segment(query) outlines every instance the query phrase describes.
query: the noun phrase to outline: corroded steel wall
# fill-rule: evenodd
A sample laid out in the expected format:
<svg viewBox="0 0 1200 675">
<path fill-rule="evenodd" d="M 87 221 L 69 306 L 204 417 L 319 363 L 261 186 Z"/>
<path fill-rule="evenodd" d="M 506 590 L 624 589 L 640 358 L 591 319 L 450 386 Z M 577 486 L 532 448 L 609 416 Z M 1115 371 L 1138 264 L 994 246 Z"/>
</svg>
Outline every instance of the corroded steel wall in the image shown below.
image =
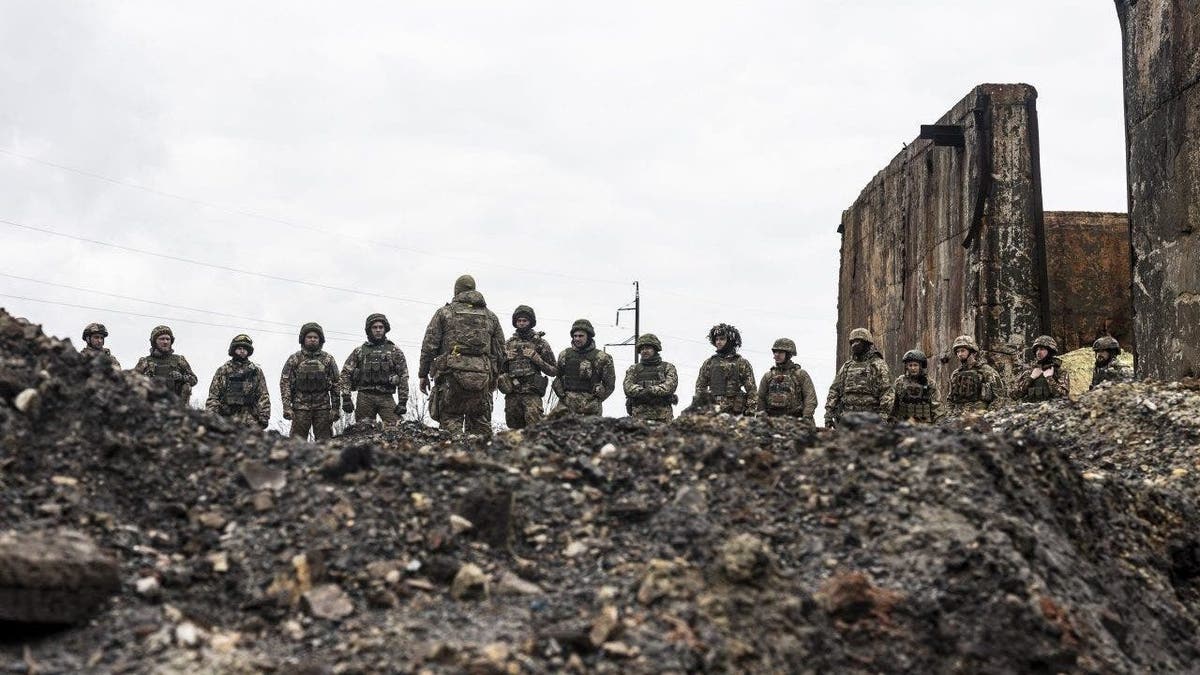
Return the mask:
<svg viewBox="0 0 1200 675">
<path fill-rule="evenodd" d="M 1051 312 L 1050 334 L 1057 340 L 1062 352 L 1090 346 L 1097 337 L 1107 334 L 1117 338 L 1125 348 L 1134 351 L 1131 284 L 1129 221 L 1125 213 L 1067 212 L 1045 212 L 1044 217 L 1048 284 Z"/>
<path fill-rule="evenodd" d="M 1200 0 L 1117 0 L 1116 5 L 1122 29 L 1130 218 L 1134 261 L 1133 274 L 1134 331 L 1138 347 L 1138 376 L 1166 379 L 1200 375 L 1200 235 L 1196 234 L 1200 226 Z"/>
<path fill-rule="evenodd" d="M 873 179 L 843 216 L 838 308 L 838 361 L 847 358 L 847 335 L 855 326 L 869 327 L 893 370 L 898 370 L 902 354 L 916 345 L 931 355 L 931 372 L 944 386 L 954 363 L 938 363 L 940 357 L 948 360 L 950 343 L 957 334 L 974 334 L 989 360 L 1007 375 L 1048 321 L 1049 307 L 1045 271 L 1035 88 L 1025 84 L 979 85 L 936 123 L 963 127 L 965 147 L 938 147 L 928 140 L 914 140 Z"/>
</svg>

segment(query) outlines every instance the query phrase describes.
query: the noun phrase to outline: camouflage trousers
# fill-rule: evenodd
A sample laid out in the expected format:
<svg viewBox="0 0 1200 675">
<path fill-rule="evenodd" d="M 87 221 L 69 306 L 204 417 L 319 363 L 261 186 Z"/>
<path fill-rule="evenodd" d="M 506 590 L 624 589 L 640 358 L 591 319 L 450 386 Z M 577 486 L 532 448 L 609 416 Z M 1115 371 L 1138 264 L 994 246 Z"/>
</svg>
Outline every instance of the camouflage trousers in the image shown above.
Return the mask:
<svg viewBox="0 0 1200 675">
<path fill-rule="evenodd" d="M 550 412 L 550 416 L 556 417 L 568 415 L 603 415 L 603 403 L 590 393 L 580 392 L 567 392 L 565 396 L 557 402 L 555 406 Z"/>
<path fill-rule="evenodd" d="M 645 421 L 668 422 L 673 419 L 673 407 L 669 405 L 637 404 L 636 403 L 632 405 L 631 414 L 633 418 Z"/>
<path fill-rule="evenodd" d="M 358 391 L 355 403 L 355 422 L 369 422 L 374 423 L 377 415 L 381 419 L 384 426 L 395 426 L 401 421 L 395 410 L 396 402 L 392 394 L 388 394 L 376 392 Z"/>
<path fill-rule="evenodd" d="M 307 439 L 310 429 L 316 440 L 326 440 L 332 438 L 332 425 L 336 418 L 334 412 L 329 409 L 317 409 L 313 410 L 293 410 L 293 417 L 289 437 Z"/>
<path fill-rule="evenodd" d="M 455 377 L 450 376 L 440 378 L 435 389 L 436 403 L 436 413 L 434 417 L 442 428 L 452 432 L 463 432 L 490 437 L 493 433 L 491 422 L 493 407 L 493 393 L 491 389 L 480 391 L 464 391 Z"/>
<path fill-rule="evenodd" d="M 505 396 L 505 416 L 507 426 L 511 429 L 522 429 L 538 422 L 544 417 L 544 409 L 541 395 L 529 393 L 512 393 Z"/>
</svg>

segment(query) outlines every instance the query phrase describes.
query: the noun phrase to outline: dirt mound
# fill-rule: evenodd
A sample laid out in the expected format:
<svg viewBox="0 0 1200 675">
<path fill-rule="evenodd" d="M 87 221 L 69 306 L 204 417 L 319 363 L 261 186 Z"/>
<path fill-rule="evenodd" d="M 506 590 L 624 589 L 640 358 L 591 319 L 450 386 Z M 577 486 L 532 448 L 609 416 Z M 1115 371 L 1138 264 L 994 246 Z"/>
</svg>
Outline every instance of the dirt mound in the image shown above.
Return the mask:
<svg viewBox="0 0 1200 675">
<path fill-rule="evenodd" d="M 0 668 L 76 671 L 333 671 L 557 672 L 768 671 L 813 672 L 1129 672 L 1185 670 L 1197 659 L 1197 503 L 1191 491 L 1145 482 L 1156 470 L 1136 468 L 1101 432 L 1067 438 L 1070 429 L 1103 423 L 1124 398 L 1145 396 L 1156 405 L 1195 396 L 1184 388 L 1109 387 L 1068 404 L 994 414 L 976 426 L 1002 427 L 1002 432 L 880 426 L 865 419 L 855 430 L 818 431 L 788 420 L 696 415 L 655 427 L 627 419 L 563 418 L 482 442 L 410 424 L 385 432 L 363 424 L 327 444 L 306 444 L 235 428 L 201 411 L 188 410 L 143 379 L 84 361 L 68 346 L 0 312 L 0 507 L 6 526 L 25 531 L 67 526 L 84 531 L 121 561 L 122 590 L 93 621 L 34 640 L 0 643 Z M 1123 438 L 1131 447 L 1164 436 L 1177 443 L 1196 435 L 1195 417 L 1133 413 L 1112 423 L 1138 425 Z M 16 408 L 17 396 L 37 391 L 35 404 Z"/>
</svg>

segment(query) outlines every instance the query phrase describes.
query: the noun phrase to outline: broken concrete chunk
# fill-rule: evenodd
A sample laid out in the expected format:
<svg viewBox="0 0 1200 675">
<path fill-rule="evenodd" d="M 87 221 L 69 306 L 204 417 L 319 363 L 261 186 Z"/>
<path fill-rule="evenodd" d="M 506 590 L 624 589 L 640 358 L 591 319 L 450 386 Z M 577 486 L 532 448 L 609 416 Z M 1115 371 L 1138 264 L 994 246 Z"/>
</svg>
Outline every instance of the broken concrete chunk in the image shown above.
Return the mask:
<svg viewBox="0 0 1200 675">
<path fill-rule="evenodd" d="M 331 620 L 341 620 L 353 613 L 354 609 L 352 602 L 342 589 L 335 584 L 322 584 L 303 594 L 304 604 L 309 613 L 316 618 Z"/>
</svg>

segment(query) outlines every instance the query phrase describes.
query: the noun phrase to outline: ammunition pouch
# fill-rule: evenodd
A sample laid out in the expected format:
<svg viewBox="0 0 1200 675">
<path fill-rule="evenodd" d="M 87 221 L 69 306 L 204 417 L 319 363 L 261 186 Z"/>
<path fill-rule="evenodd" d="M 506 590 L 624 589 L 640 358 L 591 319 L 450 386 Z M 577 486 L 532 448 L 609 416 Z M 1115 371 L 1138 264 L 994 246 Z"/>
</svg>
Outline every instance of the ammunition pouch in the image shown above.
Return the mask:
<svg viewBox="0 0 1200 675">
<path fill-rule="evenodd" d="M 983 377 L 978 369 L 971 369 L 962 369 L 952 373 L 950 381 L 950 388 L 949 395 L 954 402 L 974 402 L 982 400 L 992 400 L 984 397 Z"/>
<path fill-rule="evenodd" d="M 353 372 L 352 383 L 354 389 L 363 388 L 392 390 L 396 386 L 393 380 L 395 373 L 391 350 L 372 346 L 361 348 L 360 367 Z"/>
<path fill-rule="evenodd" d="M 315 358 L 306 358 L 295 367 L 294 382 L 294 391 L 306 394 L 313 394 L 329 391 L 331 383 L 329 376 L 326 370 L 326 365 L 322 360 Z"/>
<path fill-rule="evenodd" d="M 462 391 L 475 392 L 485 391 L 490 386 L 492 374 L 491 364 L 487 358 L 481 355 L 473 355 L 460 352 L 452 352 L 437 358 L 442 362 L 438 370 L 444 377 L 448 376 L 453 377 Z"/>
</svg>

